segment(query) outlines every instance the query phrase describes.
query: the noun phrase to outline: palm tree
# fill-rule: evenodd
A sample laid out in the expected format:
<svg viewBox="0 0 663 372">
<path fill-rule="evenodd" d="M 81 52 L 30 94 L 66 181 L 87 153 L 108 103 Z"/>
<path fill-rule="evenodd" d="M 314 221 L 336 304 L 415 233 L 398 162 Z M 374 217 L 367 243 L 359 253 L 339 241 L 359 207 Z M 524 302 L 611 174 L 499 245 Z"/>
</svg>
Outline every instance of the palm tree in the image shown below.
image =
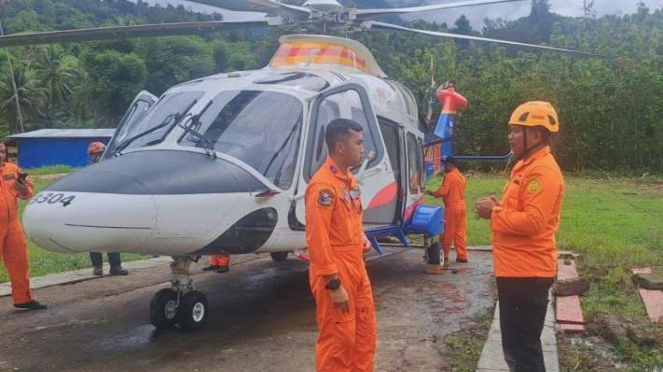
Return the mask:
<svg viewBox="0 0 663 372">
<path fill-rule="evenodd" d="M 54 46 L 46 48 L 42 48 L 43 53 L 38 55 L 34 70 L 39 81 L 40 86 L 45 89 L 45 99 L 42 114 L 46 126 L 48 126 L 61 116 L 64 111 L 63 105 L 67 103 L 74 91 L 78 86 L 78 82 L 80 75 L 76 69 L 64 66 L 63 60 L 64 56 L 60 49 Z"/>
<path fill-rule="evenodd" d="M 30 76 L 26 68 L 18 64 L 14 70 L 14 80 L 16 84 L 16 94 L 15 92 L 12 83 L 12 76 L 7 69 L 0 77 L 0 112 L 9 120 L 9 130 L 12 134 L 19 131 L 18 124 L 18 112 L 16 100 L 16 95 L 18 96 L 18 102 L 24 121 L 28 122 L 38 117 L 40 113 L 39 109 L 43 99 L 43 89 L 39 88 L 39 84 L 38 80 Z"/>
</svg>

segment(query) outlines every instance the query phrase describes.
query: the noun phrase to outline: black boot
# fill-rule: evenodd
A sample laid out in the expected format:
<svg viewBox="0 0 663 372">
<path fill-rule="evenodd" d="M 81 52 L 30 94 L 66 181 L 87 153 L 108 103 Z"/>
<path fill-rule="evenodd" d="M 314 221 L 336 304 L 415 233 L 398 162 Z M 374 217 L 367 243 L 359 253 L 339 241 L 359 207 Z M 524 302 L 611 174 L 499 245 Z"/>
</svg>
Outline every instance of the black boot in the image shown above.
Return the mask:
<svg viewBox="0 0 663 372">
<path fill-rule="evenodd" d="M 93 275 L 98 276 L 104 275 L 103 274 L 103 272 L 102 267 L 98 266 L 95 266 L 93 269 Z"/>
<path fill-rule="evenodd" d="M 201 270 L 206 271 L 214 271 L 219 269 L 221 267 L 217 265 L 211 265 L 206 267 L 205 267 Z"/>
<path fill-rule="evenodd" d="M 217 273 L 225 273 L 229 271 L 229 267 L 227 266 L 220 266 L 217 271 Z"/>
<path fill-rule="evenodd" d="M 128 275 L 128 271 L 124 269 L 120 266 L 114 266 L 110 268 L 109 274 L 113 276 L 123 276 Z"/>
<path fill-rule="evenodd" d="M 21 309 L 32 310 L 43 310 L 47 308 L 47 306 L 40 303 L 34 300 L 31 301 L 26 303 L 18 304 L 14 304 L 14 307 Z"/>
</svg>

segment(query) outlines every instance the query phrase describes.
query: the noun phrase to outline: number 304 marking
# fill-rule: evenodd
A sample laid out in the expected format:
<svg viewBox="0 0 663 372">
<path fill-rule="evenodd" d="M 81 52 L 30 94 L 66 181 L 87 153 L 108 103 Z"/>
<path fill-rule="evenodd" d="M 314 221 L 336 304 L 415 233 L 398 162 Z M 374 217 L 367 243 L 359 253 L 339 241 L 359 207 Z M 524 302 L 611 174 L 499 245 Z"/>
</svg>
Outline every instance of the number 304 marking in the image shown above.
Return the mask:
<svg viewBox="0 0 663 372">
<path fill-rule="evenodd" d="M 65 207 L 71 204 L 75 198 L 75 196 L 71 195 L 68 196 L 64 194 L 60 193 L 43 193 L 45 194 L 40 194 L 35 197 L 29 204 L 40 204 L 44 203 L 53 204 L 61 203 L 63 207 Z"/>
</svg>

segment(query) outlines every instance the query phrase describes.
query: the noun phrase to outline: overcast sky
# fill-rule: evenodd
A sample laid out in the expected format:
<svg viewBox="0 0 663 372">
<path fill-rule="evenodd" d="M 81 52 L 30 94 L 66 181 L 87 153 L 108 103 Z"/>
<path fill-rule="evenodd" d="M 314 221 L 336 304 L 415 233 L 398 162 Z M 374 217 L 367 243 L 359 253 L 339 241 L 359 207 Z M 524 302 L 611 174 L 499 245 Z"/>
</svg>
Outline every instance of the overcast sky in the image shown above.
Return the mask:
<svg viewBox="0 0 663 372">
<path fill-rule="evenodd" d="M 506 3 L 459 9 L 455 9 L 433 12 L 419 13 L 403 17 L 408 20 L 419 18 L 440 23 L 445 22 L 450 25 L 459 17 L 464 14 L 469 18 L 474 28 L 480 30 L 483 24 L 483 19 L 487 17 L 492 18 L 503 18 L 511 20 L 528 15 L 530 10 L 530 0 L 513 3 Z M 609 14 L 626 14 L 636 12 L 638 0 L 595 0 L 594 7 L 598 16 Z M 553 12 L 566 16 L 578 16 L 582 14 L 582 0 L 549 0 Z M 217 12 L 219 8 L 189 2 L 185 0 L 142 0 L 150 4 L 164 4 L 182 5 L 195 11 L 206 13 Z M 408 6 L 449 2 L 451 0 L 387 0 L 395 6 Z M 225 20 L 246 18 L 248 14 L 253 19 L 253 14 L 240 12 L 221 11 Z M 645 4 L 653 10 L 663 8 L 663 0 L 643 0 Z"/>
<path fill-rule="evenodd" d="M 492 18 L 503 18 L 511 20 L 528 15 L 530 10 L 530 1 L 522 1 L 517 3 L 509 3 L 489 5 L 470 8 L 448 10 L 436 12 L 430 12 L 404 17 L 407 19 L 412 19 L 421 18 L 429 21 L 446 22 L 450 25 L 460 16 L 464 14 L 470 19 L 473 27 L 479 30 L 483 24 L 483 19 L 487 17 Z M 595 0 L 594 8 L 599 16 L 607 14 L 626 14 L 636 12 L 638 0 Z M 551 11 L 564 16 L 578 16 L 582 15 L 582 0 L 549 0 L 551 7 Z M 663 0 L 644 0 L 644 3 L 653 10 L 663 8 Z M 429 0 L 424 3 L 439 3 L 442 1 L 436 0 Z M 420 2 L 405 2 L 406 4 L 418 3 Z"/>
</svg>

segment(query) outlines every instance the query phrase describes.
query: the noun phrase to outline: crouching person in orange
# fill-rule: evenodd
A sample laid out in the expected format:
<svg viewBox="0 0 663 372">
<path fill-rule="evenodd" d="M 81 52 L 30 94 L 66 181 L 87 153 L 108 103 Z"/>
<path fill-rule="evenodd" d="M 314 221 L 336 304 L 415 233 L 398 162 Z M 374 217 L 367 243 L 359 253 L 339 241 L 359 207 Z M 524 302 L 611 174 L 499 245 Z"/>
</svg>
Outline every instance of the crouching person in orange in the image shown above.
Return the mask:
<svg viewBox="0 0 663 372">
<path fill-rule="evenodd" d="M 508 139 L 512 152 L 520 160 L 515 164 L 504 190 L 503 200 L 499 201 L 493 197 L 480 199 L 476 205 L 478 216 L 491 220 L 494 267 L 497 284 L 503 349 L 506 362 L 512 372 L 545 372 L 545 367 L 540 339 L 547 310 L 548 293 L 556 274 L 557 256 L 555 234 L 559 227 L 564 190 L 564 182 L 561 171 L 551 152 L 549 139 L 552 133 L 558 132 L 560 126 L 557 114 L 552 105 L 546 102 L 534 101 L 519 106 L 514 112 L 510 120 L 511 129 Z"/>
<path fill-rule="evenodd" d="M 327 125 L 326 135 L 329 157 L 312 179 L 306 191 L 306 237 L 311 260 L 309 276 L 311 289 L 316 302 L 316 314 L 319 331 L 316 347 L 316 370 L 328 372 L 360 372 L 373 371 L 376 346 L 376 319 L 372 291 L 363 256 L 371 247 L 363 232 L 360 190 L 350 169 L 360 164 L 363 156 L 363 142 L 362 127 L 353 121 L 337 118 Z"/>
<path fill-rule="evenodd" d="M 5 162 L 6 154 L 6 146 L 0 142 L 0 191 L 3 195 L 0 199 L 0 259 L 3 263 L 9 275 L 11 281 L 13 302 L 15 307 L 23 309 L 34 310 L 46 309 L 46 307 L 33 299 L 30 286 L 26 239 L 19 221 L 17 198 L 25 200 L 30 199 L 34 194 L 32 181 L 15 165 Z"/>
<path fill-rule="evenodd" d="M 440 237 L 443 244 L 444 256 L 445 264 L 449 259 L 449 254 L 452 244 L 456 247 L 456 262 L 464 263 L 468 262 L 468 257 L 466 245 L 467 216 L 465 200 L 464 200 L 466 188 L 466 179 L 457 167 L 457 163 L 453 157 L 447 157 L 443 159 L 446 174 L 443 183 L 438 190 L 432 192 L 427 190 L 426 194 L 439 198 L 443 198 L 445 207 L 445 230 L 443 236 Z"/>
<path fill-rule="evenodd" d="M 209 266 L 203 268 L 203 271 L 217 271 L 217 273 L 225 273 L 229 271 L 230 255 L 226 254 L 221 254 L 217 255 L 211 255 L 210 260 Z"/>
</svg>

